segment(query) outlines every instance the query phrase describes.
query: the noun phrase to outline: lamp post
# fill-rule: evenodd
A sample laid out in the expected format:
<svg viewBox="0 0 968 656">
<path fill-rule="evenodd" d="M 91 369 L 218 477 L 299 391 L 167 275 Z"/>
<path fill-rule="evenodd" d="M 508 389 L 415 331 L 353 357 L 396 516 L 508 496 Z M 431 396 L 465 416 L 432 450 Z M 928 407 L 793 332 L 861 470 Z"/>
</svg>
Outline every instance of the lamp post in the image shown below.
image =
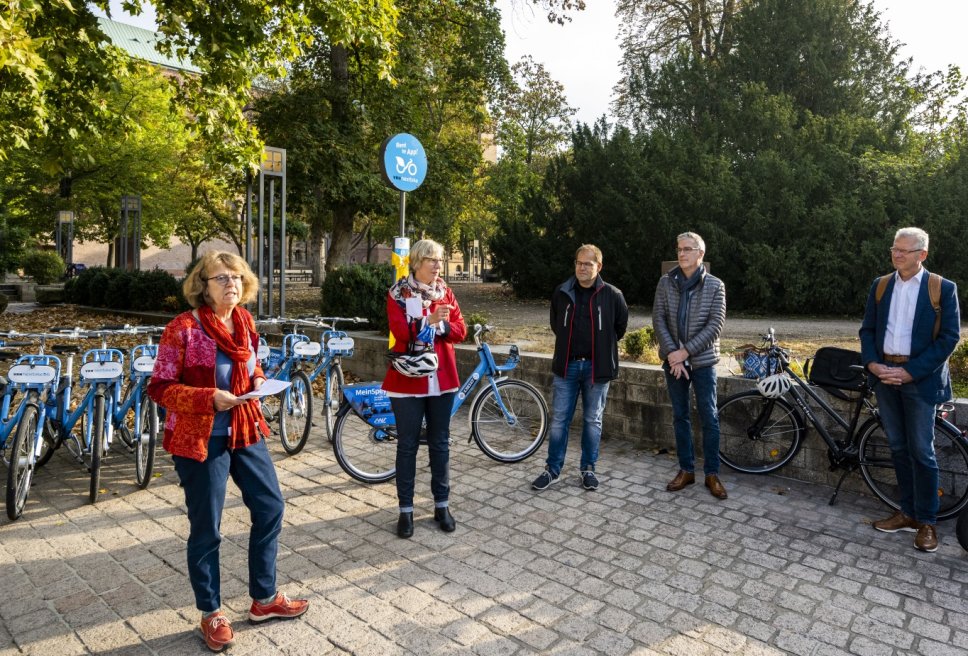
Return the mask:
<svg viewBox="0 0 968 656">
<path fill-rule="evenodd" d="M 74 212 L 69 210 L 63 210 L 58 212 L 57 218 L 55 238 L 57 254 L 62 257 L 67 265 L 72 264 L 72 250 L 73 236 Z"/>
<path fill-rule="evenodd" d="M 263 151 L 258 176 L 258 193 L 253 195 L 250 179 L 247 198 L 257 202 L 257 268 L 260 281 L 267 279 L 265 290 L 266 302 L 266 314 L 271 315 L 273 310 L 272 298 L 274 282 L 274 240 L 273 231 L 276 202 L 276 179 L 280 180 L 281 248 L 280 257 L 280 315 L 285 315 L 286 243 L 286 149 L 265 146 Z M 251 209 L 246 207 L 247 240 L 251 234 Z M 260 289 L 257 302 L 257 315 L 263 315 L 263 294 Z M 266 183 L 268 178 L 268 226 L 265 221 Z M 268 264 L 268 275 L 265 269 Z M 266 255 L 269 263 L 265 262 Z"/>
<path fill-rule="evenodd" d="M 141 196 L 125 195 L 121 197 L 121 218 L 120 235 L 117 248 L 118 252 L 116 260 L 118 267 L 128 270 L 140 270 L 141 212 Z"/>
</svg>

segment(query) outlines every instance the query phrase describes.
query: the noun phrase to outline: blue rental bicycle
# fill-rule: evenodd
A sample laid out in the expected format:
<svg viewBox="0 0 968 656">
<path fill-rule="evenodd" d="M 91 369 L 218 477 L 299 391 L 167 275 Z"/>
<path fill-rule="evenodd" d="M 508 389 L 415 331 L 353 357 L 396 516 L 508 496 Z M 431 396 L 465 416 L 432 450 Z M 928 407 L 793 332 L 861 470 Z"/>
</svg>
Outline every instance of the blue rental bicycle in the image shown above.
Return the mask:
<svg viewBox="0 0 968 656">
<path fill-rule="evenodd" d="M 44 354 L 46 339 L 60 336 L 46 333 L 21 334 L 10 332 L 0 334 L 0 360 L 15 361 L 5 376 L 0 376 L 0 389 L 2 396 L 0 403 L 0 451 L 7 466 L 6 507 L 8 519 L 15 520 L 21 516 L 27 500 L 35 470 L 48 461 L 53 452 L 52 446 L 43 436 L 41 412 L 44 395 L 58 379 L 61 365 L 58 357 Z M 10 341 L 10 337 L 40 341 L 38 354 L 23 354 L 19 351 L 10 349 L 32 346 L 31 341 Z"/>
<path fill-rule="evenodd" d="M 108 347 L 106 342 L 108 335 L 117 334 L 117 330 L 58 329 L 53 331 L 63 330 L 59 338 L 101 338 L 101 347 L 83 352 L 78 383 L 88 389 L 74 410 L 70 410 L 73 385 L 73 357 L 80 352 L 79 347 L 72 345 L 55 345 L 51 350 L 66 355 L 67 361 L 56 387 L 52 387 L 40 412 L 40 421 L 49 432 L 55 445 L 65 444 L 72 456 L 90 472 L 89 500 L 92 504 L 97 502 L 99 491 L 102 459 L 111 444 L 114 427 L 114 413 L 120 402 L 121 390 L 125 379 L 124 353 L 118 349 Z M 79 434 L 73 431 L 79 425 Z"/>
<path fill-rule="evenodd" d="M 341 364 L 341 357 L 352 357 L 355 345 L 353 339 L 335 327 L 338 321 L 366 322 L 361 318 L 316 317 L 295 319 L 277 318 L 259 320 L 258 325 L 285 325 L 293 331 L 284 335 L 281 349 L 270 347 L 260 338 L 259 358 L 268 377 L 290 382 L 291 386 L 278 395 L 264 398 L 262 402 L 263 413 L 270 426 L 278 422 L 280 440 L 285 451 L 291 455 L 299 453 L 307 442 L 312 425 L 314 400 L 313 383 L 319 376 L 323 375 L 323 417 L 328 436 L 332 439 L 332 426 L 338 404 L 332 400 L 340 398 L 344 379 Z M 300 327 L 324 328 L 321 342 L 314 341 L 307 335 L 299 332 Z"/>
<path fill-rule="evenodd" d="M 153 336 L 162 334 L 163 327 L 139 326 L 121 328 L 118 332 L 129 332 L 136 335 L 146 335 L 146 342 L 135 346 L 130 351 L 128 381 L 121 398 L 115 399 L 111 420 L 121 440 L 135 457 L 135 479 L 138 487 L 143 490 L 150 484 L 154 462 L 155 450 L 160 430 L 160 410 L 156 403 L 146 394 L 157 355 L 157 346 L 153 341 Z"/>
<path fill-rule="evenodd" d="M 549 411 L 543 396 L 534 386 L 524 381 L 507 378 L 506 373 L 513 370 L 520 361 L 518 346 L 511 346 L 507 361 L 502 365 L 497 365 L 489 346 L 483 339 L 491 327 L 474 325 L 474 337 L 480 362 L 455 394 L 451 417 L 455 414 L 482 380 L 487 381 L 472 401 L 469 417 L 470 437 L 485 454 L 498 462 L 509 463 L 522 461 L 539 449 L 547 434 L 549 426 Z M 337 414 L 334 428 L 333 445 L 335 456 L 342 469 L 353 478 L 365 483 L 378 483 L 388 481 L 395 477 L 396 425 L 389 398 L 378 381 L 343 387 L 344 400 Z"/>
</svg>

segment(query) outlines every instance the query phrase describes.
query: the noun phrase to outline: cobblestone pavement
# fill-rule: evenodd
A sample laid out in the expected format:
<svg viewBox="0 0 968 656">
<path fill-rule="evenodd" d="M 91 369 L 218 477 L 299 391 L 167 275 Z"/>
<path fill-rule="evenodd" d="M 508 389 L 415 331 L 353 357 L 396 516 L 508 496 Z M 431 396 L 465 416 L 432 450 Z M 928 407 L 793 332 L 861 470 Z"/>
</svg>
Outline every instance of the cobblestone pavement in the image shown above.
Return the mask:
<svg viewBox="0 0 968 656">
<path fill-rule="evenodd" d="M 633 451 L 622 443 L 604 442 L 598 469 L 603 483 L 597 492 L 582 491 L 572 468 L 559 483 L 539 495 L 528 486 L 542 466 L 543 453 L 522 464 L 504 465 L 489 460 L 461 438 L 465 426 L 456 422 L 451 473 L 457 532 L 445 535 L 433 523 L 427 471 L 419 477 L 415 537 L 397 539 L 394 485 L 365 486 L 344 476 L 318 429 L 304 453 L 290 458 L 275 444 L 272 449 L 288 506 L 278 562 L 280 589 L 313 599 L 309 613 L 301 620 L 250 626 L 242 621 L 249 605 L 246 581 L 247 513 L 232 485 L 223 523 L 222 576 L 225 607 L 238 633 L 231 654 L 661 654 L 968 655 L 968 559 L 952 535 L 953 525 L 942 525 L 940 551 L 926 555 L 913 549 L 913 534 L 877 534 L 868 524 L 884 510 L 870 499 L 845 494 L 834 508 L 827 505 L 829 489 L 774 478 L 723 474 L 731 498 L 716 502 L 700 484 L 673 495 L 663 489 L 677 468 L 671 456 Z M 188 529 L 181 493 L 168 457 L 160 455 L 158 476 L 144 492 L 134 488 L 132 458 L 111 452 L 104 470 L 102 499 L 95 507 L 86 503 L 88 478 L 62 449 L 39 473 L 23 518 L 0 526 L 0 654 L 207 654 L 195 630 L 198 619 L 186 575 L 184 547 Z M 575 468 L 575 443 L 566 464 Z"/>
</svg>

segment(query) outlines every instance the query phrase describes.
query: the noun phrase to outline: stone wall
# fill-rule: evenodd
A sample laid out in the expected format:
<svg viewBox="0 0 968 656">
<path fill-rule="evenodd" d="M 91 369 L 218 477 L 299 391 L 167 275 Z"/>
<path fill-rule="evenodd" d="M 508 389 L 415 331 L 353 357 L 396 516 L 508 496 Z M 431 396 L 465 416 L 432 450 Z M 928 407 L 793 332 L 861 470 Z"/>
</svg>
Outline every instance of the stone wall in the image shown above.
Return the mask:
<svg viewBox="0 0 968 656">
<path fill-rule="evenodd" d="M 622 362 L 620 377 L 611 383 L 604 422 L 603 441 L 622 440 L 644 450 L 667 449 L 671 454 L 675 449 L 672 425 L 672 413 L 661 369 L 657 366 Z M 779 474 L 783 476 L 833 486 L 837 483 L 842 472 L 830 472 L 826 445 L 813 428 L 809 428 L 807 438 L 799 454 Z M 343 361 L 344 370 L 362 380 L 382 380 L 386 370 L 385 354 L 388 340 L 369 333 L 351 333 L 356 341 L 355 357 Z M 513 373 L 513 377 L 529 381 L 541 390 L 550 406 L 552 375 L 550 371 L 550 354 L 521 353 L 521 363 Z M 458 366 L 462 379 L 476 366 L 478 359 L 474 345 L 457 346 Z M 737 392 L 753 388 L 752 381 L 724 375 L 719 381 L 720 399 Z M 869 493 L 858 472 L 848 476 L 843 489 Z M 500 363 L 508 352 L 508 346 L 494 346 L 495 359 Z M 573 441 L 580 430 L 580 409 L 571 433 Z M 701 452 L 698 418 L 694 417 L 697 451 Z M 836 439 L 844 433 L 838 426 L 828 430 Z M 843 413 L 847 406 L 838 401 L 834 406 Z M 731 470 L 724 466 L 724 475 L 728 477 Z M 764 478 L 764 485 L 768 485 L 769 478 Z"/>
</svg>

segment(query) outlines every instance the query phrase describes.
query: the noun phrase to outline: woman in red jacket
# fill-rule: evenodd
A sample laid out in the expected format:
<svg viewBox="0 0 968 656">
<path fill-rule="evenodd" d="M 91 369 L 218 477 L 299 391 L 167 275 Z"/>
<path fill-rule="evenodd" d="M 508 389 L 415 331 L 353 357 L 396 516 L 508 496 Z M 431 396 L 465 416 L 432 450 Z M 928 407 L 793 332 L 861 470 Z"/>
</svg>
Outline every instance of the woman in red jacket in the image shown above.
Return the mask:
<svg viewBox="0 0 968 656">
<path fill-rule="evenodd" d="M 449 427 L 454 394 L 459 386 L 453 343 L 460 343 L 466 337 L 466 327 L 453 292 L 440 277 L 444 259 L 444 247 L 431 240 L 419 240 L 410 251 L 410 275 L 399 280 L 389 290 L 387 308 L 390 330 L 395 340 L 394 351 L 401 353 L 433 350 L 437 363 L 436 371 L 428 371 L 426 366 L 409 367 L 390 363 L 382 388 L 387 391 L 397 422 L 396 482 L 400 513 L 397 528 L 398 537 L 409 538 L 413 533 L 413 501 L 416 471 L 416 460 L 422 424 L 426 421 L 432 492 L 435 504 L 434 519 L 446 533 L 455 530 L 455 521 L 449 510 Z"/>
<path fill-rule="evenodd" d="M 219 556 L 221 518 L 229 475 L 238 486 L 252 519 L 248 550 L 249 590 L 252 601 L 248 616 L 251 622 L 300 616 L 307 610 L 308 601 L 290 599 L 276 590 L 276 561 L 284 504 L 274 467 L 263 437 L 269 433 L 257 399 L 244 400 L 239 397 L 261 386 L 266 378 L 255 356 L 259 340 L 251 314 L 239 305 L 255 298 L 259 281 L 242 258 L 229 252 L 210 251 L 204 255 L 183 282 L 183 293 L 193 310 L 178 315 L 167 325 L 159 343 L 157 359 L 147 393 L 167 411 L 163 445 L 171 455 L 184 492 L 190 528 L 187 544 L 188 571 L 198 610 L 202 611 L 201 634 L 211 651 L 220 651 L 233 642 L 234 632 L 221 610 Z"/>
</svg>

